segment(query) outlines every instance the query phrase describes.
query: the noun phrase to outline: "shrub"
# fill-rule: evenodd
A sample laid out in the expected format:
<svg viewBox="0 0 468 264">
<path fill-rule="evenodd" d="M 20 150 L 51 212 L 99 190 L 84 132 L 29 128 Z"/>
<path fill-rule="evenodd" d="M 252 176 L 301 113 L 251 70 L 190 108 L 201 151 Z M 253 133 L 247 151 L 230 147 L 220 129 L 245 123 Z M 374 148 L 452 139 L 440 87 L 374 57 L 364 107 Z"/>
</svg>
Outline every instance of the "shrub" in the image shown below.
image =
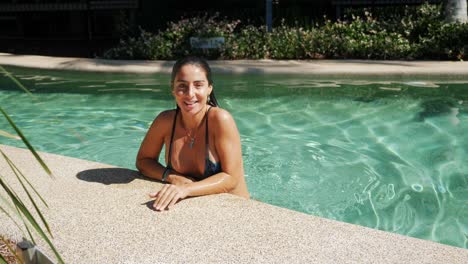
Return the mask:
<svg viewBox="0 0 468 264">
<path fill-rule="evenodd" d="M 184 18 L 176 22 L 169 22 L 167 29 L 156 34 L 149 33 L 141 29 L 139 37 L 127 37 L 126 40 L 121 40 L 118 46 L 108 51 L 104 54 L 104 58 L 133 59 L 171 59 L 186 56 L 189 54 L 196 55 L 201 55 L 210 58 L 217 58 L 224 54 L 226 47 L 224 46 L 218 49 L 196 49 L 191 47 L 190 42 L 190 37 L 199 37 L 203 38 L 212 37 L 224 37 L 227 44 L 233 37 L 233 33 L 240 21 L 217 20 L 218 14 L 212 16 L 207 15 L 200 17 L 190 18 Z"/>
<path fill-rule="evenodd" d="M 141 29 L 140 30 L 140 35 L 137 37 L 130 37 L 126 40 L 121 39 L 118 46 L 109 50 L 104 53 L 103 57 L 110 59 L 148 59 L 152 60 L 159 59 L 171 59 L 173 56 L 173 43 L 164 38 L 160 35 L 154 35 Z"/>
<path fill-rule="evenodd" d="M 223 54 L 225 58 L 230 59 L 261 59 L 268 58 L 268 50 L 267 45 L 266 30 L 262 27 L 255 27 L 251 25 L 247 25 L 238 32 L 235 37 L 231 38 L 226 49 Z"/>
<path fill-rule="evenodd" d="M 327 20 L 323 26 L 318 31 L 314 40 L 317 52 L 331 58 L 350 58 L 373 59 L 385 59 L 406 58 L 410 51 L 410 42 L 399 33 L 392 32 L 388 32 L 378 21 L 374 19 L 370 13 L 366 13 L 366 18 L 353 17 L 351 21 L 340 21 L 334 22 Z"/>
<path fill-rule="evenodd" d="M 183 19 L 175 23 L 172 22 L 168 24 L 168 28 L 164 31 L 159 33 L 162 37 L 164 39 L 172 44 L 174 58 L 181 57 L 188 55 L 188 54 L 204 56 L 208 58 L 216 58 L 220 57 L 225 53 L 226 47 L 226 43 L 230 42 L 233 37 L 235 29 L 240 22 L 239 20 L 231 21 L 217 19 L 218 14 L 211 16 L 206 15 L 202 17 L 188 18 Z M 211 37 L 224 37 L 225 41 L 225 44 L 218 49 L 200 49 L 192 48 L 190 44 L 190 37 L 208 38 Z"/>
<path fill-rule="evenodd" d="M 418 57 L 427 58 L 447 59 L 456 60 L 462 60 L 466 58 L 466 54 L 468 51 L 468 23 L 463 24 L 444 24 L 439 28 L 433 29 L 428 36 L 421 38 L 420 42 L 418 45 L 417 53 Z"/>
<path fill-rule="evenodd" d="M 306 30 L 301 27 L 287 25 L 284 19 L 271 33 L 266 31 L 265 26 L 241 25 L 239 20 L 233 20 L 219 19 L 217 15 L 182 19 L 177 22 L 170 22 L 165 30 L 154 34 L 141 30 L 137 37 L 128 37 L 120 42 L 118 46 L 104 53 L 106 58 L 129 59 L 176 59 L 190 54 L 203 56 L 212 59 L 299 59 L 322 58 L 388 59 L 419 59 L 423 58 L 442 59 L 464 59 L 467 50 L 468 24 L 444 24 L 441 5 L 433 5 L 425 4 L 418 7 L 394 9 L 399 12 L 390 12 L 385 8 L 376 9 L 378 16 L 373 15 L 365 9 L 350 16 L 347 20 L 333 22 L 325 19 L 323 24 Z M 195 49 L 190 46 L 190 37 L 224 37 L 226 43 L 218 49 Z"/>
<path fill-rule="evenodd" d="M 408 38 L 410 42 L 414 43 L 418 43 L 422 37 L 423 38 L 430 37 L 431 33 L 436 29 L 441 27 L 444 23 L 444 19 L 442 13 L 442 5 L 432 5 L 425 3 L 417 8 L 414 12 L 407 12 L 401 19 L 399 24 L 398 21 L 395 21 L 396 26 L 395 31 L 399 27 L 403 35 Z"/>
<path fill-rule="evenodd" d="M 307 38 L 306 36 L 307 34 L 303 28 L 299 27 L 292 27 L 285 25 L 283 20 L 280 25 L 272 30 L 271 34 L 267 34 L 267 38 L 266 39 L 269 52 L 269 57 L 273 59 L 304 59 L 306 56 L 306 52 L 304 49 L 305 45 L 302 45 Z"/>
</svg>

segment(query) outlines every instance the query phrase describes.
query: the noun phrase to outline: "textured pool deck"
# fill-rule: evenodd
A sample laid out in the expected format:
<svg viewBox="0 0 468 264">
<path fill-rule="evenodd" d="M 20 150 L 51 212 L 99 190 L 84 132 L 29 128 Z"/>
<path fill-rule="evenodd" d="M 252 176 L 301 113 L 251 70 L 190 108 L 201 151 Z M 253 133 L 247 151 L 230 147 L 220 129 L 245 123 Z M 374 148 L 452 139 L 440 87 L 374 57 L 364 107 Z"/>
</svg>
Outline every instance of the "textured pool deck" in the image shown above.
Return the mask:
<svg viewBox="0 0 468 264">
<path fill-rule="evenodd" d="M 452 61 L 382 61 L 360 60 L 315 60 L 303 61 L 283 60 L 279 61 L 271 60 L 237 60 L 233 61 L 215 61 L 209 62 L 214 72 L 240 74 L 245 73 L 268 74 L 294 74 L 335 77 L 400 77 L 411 76 L 436 78 L 440 77 L 463 78 L 468 77 L 468 62 Z M 173 63 L 172 61 L 135 61 L 76 58 L 52 57 L 25 55 L 17 55 L 5 53 L 0 53 L 0 65 L 5 65 L 49 69 L 62 69 L 86 71 L 147 73 L 170 73 Z"/>
<path fill-rule="evenodd" d="M 468 263 L 468 250 L 354 225 L 316 217 L 227 194 L 193 198 L 181 201 L 172 211 L 157 212 L 150 209 L 147 194 L 160 188 L 161 184 L 141 177 L 134 171 L 88 161 L 51 154 L 40 153 L 55 175 L 54 180 L 47 176 L 27 150 L 1 145 L 0 147 L 31 181 L 49 204 L 49 209 L 45 209 L 45 214 L 53 231 L 55 244 L 67 263 L 250 263 L 254 262 L 273 263 Z M 22 238 L 14 225 L 4 215 L 0 213 L 0 233 L 16 239 Z M 3 158 L 0 162 L 1 173 L 15 189 L 19 189 Z M 41 248 L 46 249 L 45 243 L 39 242 Z"/>
<path fill-rule="evenodd" d="M 6 153 L 32 182 L 48 203 L 50 208 L 44 210 L 54 235 L 54 242 L 67 263 L 289 263 L 468 263 L 468 250 L 308 215 L 252 200 L 247 200 L 227 194 L 200 197 L 183 200 L 172 211 L 158 212 L 151 210 L 147 194 L 161 188 L 160 183 L 141 177 L 135 171 L 83 160 L 51 154 L 40 153 L 55 174 L 55 180 L 48 177 L 27 150 L 1 145 L 0 149 Z M 251 73 L 302 74 L 322 76 L 418 76 L 445 77 L 466 79 L 468 75 L 468 63 L 464 62 L 349 61 L 223 61 L 211 62 L 214 72 L 235 73 Z M 0 65 L 6 65 L 50 69 L 62 69 L 92 71 L 150 73 L 160 72 L 169 73 L 173 62 L 117 61 L 18 55 L 0 53 Z M 23 236 L 9 219 L 0 213 L 0 233 L 19 240 Z M 19 187 L 5 161 L 0 159 L 0 173 L 18 191 Z M 43 241 L 38 241 L 40 246 L 49 256 L 53 256 Z"/>
</svg>

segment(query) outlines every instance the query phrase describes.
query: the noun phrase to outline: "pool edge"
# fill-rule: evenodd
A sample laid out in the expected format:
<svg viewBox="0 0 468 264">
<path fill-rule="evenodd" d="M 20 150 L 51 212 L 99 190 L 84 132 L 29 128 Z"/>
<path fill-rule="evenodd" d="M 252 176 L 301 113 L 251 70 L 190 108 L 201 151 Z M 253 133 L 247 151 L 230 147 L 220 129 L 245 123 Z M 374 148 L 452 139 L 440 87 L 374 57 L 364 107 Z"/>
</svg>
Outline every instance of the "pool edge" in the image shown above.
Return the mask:
<svg viewBox="0 0 468 264">
<path fill-rule="evenodd" d="M 459 79 L 468 77 L 468 62 L 458 61 L 388 61 L 366 60 L 244 60 L 218 60 L 210 62 L 213 72 L 231 74 L 276 74 L 322 76 L 331 77 L 357 77 L 361 78 L 372 77 L 383 77 L 394 78 L 412 76 L 424 78 L 435 77 L 451 77 Z M 18 55 L 6 53 L 0 53 L 0 65 L 47 69 L 104 72 L 139 73 L 170 73 L 174 61 L 116 60 L 62 57 L 51 57 L 35 55 Z"/>
<path fill-rule="evenodd" d="M 154 212 L 141 204 L 147 192 L 160 187 L 160 183 L 137 178 L 136 172 L 100 163 L 46 153 L 39 152 L 55 174 L 56 180 L 51 180 L 43 172 L 28 150 L 4 145 L 0 147 L 16 164 L 30 179 L 44 196 L 51 208 L 45 211 L 55 237 L 55 243 L 67 262 L 73 263 L 130 261 L 136 263 L 152 263 L 160 261 L 181 262 L 286 262 L 299 262 L 308 261 L 324 263 L 340 262 L 383 263 L 468 263 L 468 250 L 428 241 L 317 217 L 251 200 L 247 200 L 227 194 L 201 197 L 183 201 L 172 211 L 161 213 Z M 14 229 L 14 225 L 5 224 L 0 227 L 0 232 L 18 239 L 19 235 Z M 1 160 L 1 176 L 13 177 Z M 53 256 L 43 242 L 39 242 L 49 256 Z M 119 180 L 109 180 L 112 176 Z M 101 198 L 96 199 L 97 192 Z"/>
</svg>

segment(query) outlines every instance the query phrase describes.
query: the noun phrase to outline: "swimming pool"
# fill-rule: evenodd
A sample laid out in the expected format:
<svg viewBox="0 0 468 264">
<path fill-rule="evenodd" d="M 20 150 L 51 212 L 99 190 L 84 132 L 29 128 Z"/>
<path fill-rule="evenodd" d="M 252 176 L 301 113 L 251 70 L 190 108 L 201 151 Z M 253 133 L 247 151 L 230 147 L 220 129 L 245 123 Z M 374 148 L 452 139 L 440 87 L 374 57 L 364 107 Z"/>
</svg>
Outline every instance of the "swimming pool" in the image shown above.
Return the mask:
<svg viewBox="0 0 468 264">
<path fill-rule="evenodd" d="M 315 215 L 466 248 L 468 247 L 468 168 L 468 81 L 455 82 L 418 80 L 323 80 L 302 76 L 242 75 L 215 75 L 215 87 L 221 106 L 229 110 L 236 120 L 241 134 L 246 180 L 253 198 L 272 204 Z M 175 106 L 168 89 L 169 75 L 112 74 L 53 71 L 7 67 L 14 75 L 34 93 L 32 97 L 19 90 L 8 78 L 0 77 L 1 106 L 9 113 L 31 142 L 38 150 L 112 164 L 133 169 L 136 152 L 149 124 L 160 111 Z M 2 144 L 22 146 L 17 140 L 0 137 Z M 0 119 L 0 129 L 13 133 L 4 119 Z"/>
</svg>

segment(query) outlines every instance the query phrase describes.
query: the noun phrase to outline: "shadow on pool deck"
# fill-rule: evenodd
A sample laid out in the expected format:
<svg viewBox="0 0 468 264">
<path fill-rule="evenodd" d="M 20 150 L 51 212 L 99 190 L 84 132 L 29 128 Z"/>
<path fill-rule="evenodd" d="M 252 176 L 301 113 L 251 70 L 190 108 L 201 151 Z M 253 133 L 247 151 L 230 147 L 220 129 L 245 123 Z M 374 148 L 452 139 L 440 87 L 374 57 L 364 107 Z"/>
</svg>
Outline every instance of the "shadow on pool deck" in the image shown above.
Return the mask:
<svg viewBox="0 0 468 264">
<path fill-rule="evenodd" d="M 99 169 L 94 169 L 86 170 L 79 172 L 76 176 L 78 179 L 89 182 L 94 182 L 101 183 L 106 185 L 115 184 L 128 184 L 136 179 L 152 181 L 156 181 L 149 178 L 145 177 L 136 171 L 124 168 L 101 168 Z"/>
</svg>

